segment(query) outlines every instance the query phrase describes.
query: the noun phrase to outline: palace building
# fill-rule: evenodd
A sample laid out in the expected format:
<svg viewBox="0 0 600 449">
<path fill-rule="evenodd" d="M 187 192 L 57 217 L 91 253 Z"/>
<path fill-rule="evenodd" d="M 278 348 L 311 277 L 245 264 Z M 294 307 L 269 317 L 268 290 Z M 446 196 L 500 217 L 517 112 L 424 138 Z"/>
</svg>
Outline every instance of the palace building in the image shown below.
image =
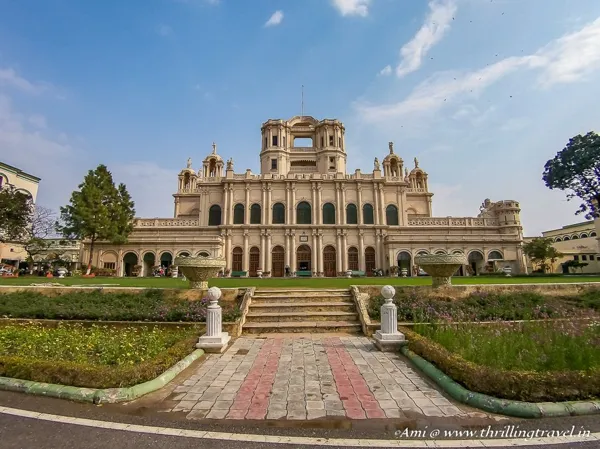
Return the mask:
<svg viewBox="0 0 600 449">
<path fill-rule="evenodd" d="M 364 173 L 360 170 L 348 175 L 346 167 L 345 127 L 340 121 L 333 119 L 318 120 L 308 116 L 296 116 L 289 120 L 269 120 L 261 126 L 260 174 L 235 173 L 233 159 L 224 161 L 214 144 L 197 172 L 192 167 L 191 158 L 178 176 L 173 218 L 140 218 L 135 220 L 134 229 L 125 245 L 101 243 L 94 248 L 93 263 L 98 267 L 115 269 L 118 275 L 150 275 L 154 266 L 170 266 L 178 255 L 209 256 L 224 255 L 227 261 L 226 276 L 255 276 L 260 269 L 266 276 L 281 277 L 287 274 L 302 276 L 338 276 L 350 269 L 356 275 L 371 275 L 374 269 L 406 268 L 410 276 L 419 273 L 413 262 L 415 255 L 426 253 L 464 253 L 470 264 L 461 268 L 459 274 L 469 275 L 511 267 L 514 272 L 525 272 L 519 202 L 511 200 L 494 202 L 485 200 L 474 217 L 434 217 L 427 173 L 420 167 L 417 158 L 409 168 L 395 151 L 392 142 L 382 160 L 375 158 L 372 170 Z M 313 143 L 297 147 L 299 139 Z M 81 260 L 88 260 L 87 245 Z"/>
</svg>

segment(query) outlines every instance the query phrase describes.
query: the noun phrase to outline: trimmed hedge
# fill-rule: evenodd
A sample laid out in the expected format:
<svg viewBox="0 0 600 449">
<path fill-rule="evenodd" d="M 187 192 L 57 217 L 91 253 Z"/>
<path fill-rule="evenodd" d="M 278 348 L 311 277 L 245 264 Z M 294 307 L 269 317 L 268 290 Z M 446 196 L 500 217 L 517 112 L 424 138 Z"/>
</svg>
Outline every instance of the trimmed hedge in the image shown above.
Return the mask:
<svg viewBox="0 0 600 449">
<path fill-rule="evenodd" d="M 96 365 L 85 363 L 76 363 L 61 361 L 37 360 L 19 356 L 0 356 L 0 376 L 9 377 L 32 381 L 91 388 L 115 388 L 131 386 L 154 379 L 191 353 L 194 349 L 197 337 L 182 340 L 161 353 L 154 358 L 135 365 L 116 366 Z"/>
<path fill-rule="evenodd" d="M 208 299 L 200 299 L 196 301 L 182 299 L 158 289 L 149 289 L 141 293 L 124 292 L 120 293 L 104 293 L 99 290 L 93 290 L 89 292 L 68 292 L 55 296 L 47 296 L 41 293 L 33 291 L 23 291 L 11 293 L 0 294 L 0 317 L 44 319 L 113 321 L 196 322 L 205 322 Z M 223 309 L 223 321 L 228 322 L 237 320 L 241 315 L 238 302 L 233 303 L 223 301 L 221 305 Z"/>
<path fill-rule="evenodd" d="M 458 355 L 447 350 L 442 346 L 403 326 L 401 330 L 407 338 L 409 347 L 412 351 L 434 364 L 437 368 L 469 390 L 500 398 L 531 402 L 538 402 L 549 401 L 553 402 L 592 399 L 600 397 L 600 369 L 585 371 L 534 372 L 501 370 L 476 364 L 466 360 Z"/>
</svg>

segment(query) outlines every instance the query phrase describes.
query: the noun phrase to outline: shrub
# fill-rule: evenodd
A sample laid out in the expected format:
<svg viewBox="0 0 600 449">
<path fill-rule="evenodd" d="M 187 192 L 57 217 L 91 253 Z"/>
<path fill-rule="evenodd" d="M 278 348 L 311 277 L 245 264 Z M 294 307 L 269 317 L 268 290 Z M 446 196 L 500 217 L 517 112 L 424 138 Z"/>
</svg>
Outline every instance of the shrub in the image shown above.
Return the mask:
<svg viewBox="0 0 600 449">
<path fill-rule="evenodd" d="M 165 294 L 162 290 L 154 289 L 149 289 L 139 293 L 122 292 L 118 293 L 103 293 L 99 290 L 88 292 L 68 292 L 55 297 L 46 296 L 38 292 L 26 291 L 4 294 L 0 294 L 0 316 L 15 318 L 58 319 L 71 320 L 134 321 L 203 322 L 206 318 L 206 312 L 207 300 L 192 301 Z M 223 312 L 223 321 L 234 321 L 241 315 L 238 303 L 222 302 Z"/>
<path fill-rule="evenodd" d="M 160 329 L 153 326 L 145 328 L 134 327 L 126 328 L 117 328 L 99 325 L 86 328 L 80 325 L 62 324 L 56 328 L 48 328 L 40 325 L 27 323 L 0 327 L 0 375 L 9 377 L 42 382 L 93 388 L 109 388 L 130 386 L 153 379 L 161 374 L 192 351 L 196 342 L 195 329 L 191 328 Z"/>
</svg>

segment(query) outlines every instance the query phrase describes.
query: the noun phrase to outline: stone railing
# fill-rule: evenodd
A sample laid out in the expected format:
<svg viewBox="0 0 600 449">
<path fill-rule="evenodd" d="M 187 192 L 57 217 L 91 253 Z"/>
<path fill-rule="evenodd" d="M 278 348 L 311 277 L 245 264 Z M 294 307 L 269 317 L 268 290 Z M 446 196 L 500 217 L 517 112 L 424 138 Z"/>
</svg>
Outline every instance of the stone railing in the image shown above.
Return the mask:
<svg viewBox="0 0 600 449">
<path fill-rule="evenodd" d="M 491 218 L 456 217 L 435 218 L 437 217 L 424 217 L 422 218 L 416 218 L 408 219 L 408 226 L 432 227 L 445 226 L 461 226 L 466 227 L 489 226 L 499 226 L 499 219 Z"/>
<path fill-rule="evenodd" d="M 316 150 L 316 148 L 312 147 L 292 147 L 291 150 L 293 152 L 315 152 Z"/>
<path fill-rule="evenodd" d="M 136 219 L 134 222 L 134 228 L 166 227 L 195 227 L 199 226 L 199 219 L 173 219 L 157 218 L 155 219 Z"/>
<path fill-rule="evenodd" d="M 316 166 L 294 166 L 290 167 L 290 172 L 316 172 L 317 168 Z"/>
<path fill-rule="evenodd" d="M 408 190 L 407 188 L 407 193 L 425 193 L 428 191 L 424 188 L 409 188 Z"/>
</svg>

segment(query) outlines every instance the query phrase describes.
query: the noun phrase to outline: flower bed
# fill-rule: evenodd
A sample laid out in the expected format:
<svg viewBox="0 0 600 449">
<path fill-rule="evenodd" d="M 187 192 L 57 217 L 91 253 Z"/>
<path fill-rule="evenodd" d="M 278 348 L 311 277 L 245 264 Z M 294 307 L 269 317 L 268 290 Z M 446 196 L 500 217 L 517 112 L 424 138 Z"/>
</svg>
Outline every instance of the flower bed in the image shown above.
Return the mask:
<svg viewBox="0 0 600 449">
<path fill-rule="evenodd" d="M 502 293 L 503 294 L 480 292 L 474 293 L 467 297 L 459 299 L 425 296 L 422 291 L 414 289 L 407 292 L 402 291 L 395 296 L 394 301 L 398 308 L 398 321 L 403 322 L 469 321 L 524 320 L 555 318 L 567 318 L 600 317 L 600 289 L 590 289 L 577 296 L 546 296 L 534 292 Z M 380 320 L 380 308 L 383 303 L 383 298 L 380 296 L 371 298 L 368 309 L 369 317 L 374 320 Z"/>
<path fill-rule="evenodd" d="M 83 387 L 98 388 L 126 387 L 150 380 L 158 376 L 193 351 L 197 336 L 196 329 L 187 327 L 161 328 L 155 326 L 139 327 L 115 327 L 103 325 L 84 326 L 77 324 L 62 323 L 56 327 L 49 327 L 33 323 L 8 324 L 0 328 L 0 375 L 27 380 Z"/>
<path fill-rule="evenodd" d="M 149 289 L 141 293 L 103 293 L 99 291 L 81 292 L 71 292 L 52 297 L 33 291 L 26 291 L 4 294 L 0 294 L 0 316 L 12 318 L 29 318 L 75 320 L 132 321 L 200 322 L 204 322 L 206 318 L 206 308 L 208 304 L 208 300 L 191 301 L 168 295 L 162 291 Z M 235 321 L 240 317 L 239 301 L 221 301 L 224 322 Z"/>
<path fill-rule="evenodd" d="M 504 323 L 482 326 L 475 324 L 446 324 L 416 325 L 414 331 L 402 329 L 409 341 L 409 348 L 434 364 L 449 376 L 470 390 L 502 398 L 534 402 L 576 400 L 600 397 L 600 324 L 580 319 L 579 321 Z"/>
</svg>

